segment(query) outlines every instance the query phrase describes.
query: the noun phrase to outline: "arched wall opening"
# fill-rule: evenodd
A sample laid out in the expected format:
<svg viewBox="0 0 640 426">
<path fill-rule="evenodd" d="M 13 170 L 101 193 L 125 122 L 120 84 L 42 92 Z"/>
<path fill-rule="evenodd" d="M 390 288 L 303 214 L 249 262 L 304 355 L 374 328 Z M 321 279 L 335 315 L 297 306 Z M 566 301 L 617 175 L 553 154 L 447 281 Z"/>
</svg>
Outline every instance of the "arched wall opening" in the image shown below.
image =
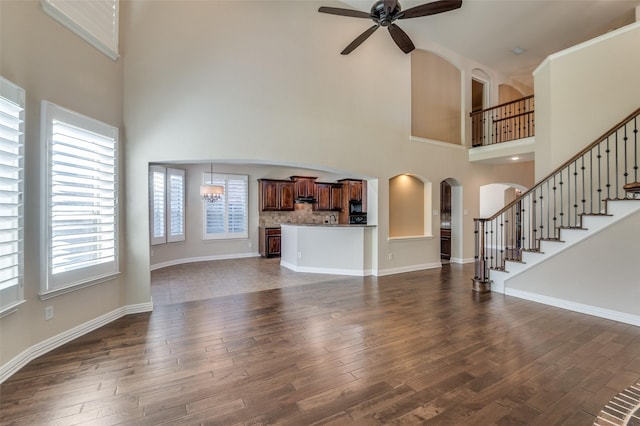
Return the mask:
<svg viewBox="0 0 640 426">
<path fill-rule="evenodd" d="M 450 238 L 450 257 L 448 260 L 453 263 L 463 263 L 463 245 L 464 237 L 463 217 L 464 213 L 463 202 L 463 186 L 457 179 L 449 177 L 441 181 L 448 185 L 450 193 L 448 195 L 449 199 L 448 204 L 449 204 L 448 213 L 444 212 L 441 204 L 440 220 L 441 222 L 441 247 L 443 242 L 443 238 Z M 442 203 L 442 193 L 441 195 L 441 203 Z"/>
<path fill-rule="evenodd" d="M 481 218 L 488 218 L 497 212 L 513 200 L 523 192 L 527 190 L 527 188 L 519 184 L 507 183 L 494 183 L 480 186 L 480 194 L 479 198 L 480 202 L 479 211 Z"/>
</svg>

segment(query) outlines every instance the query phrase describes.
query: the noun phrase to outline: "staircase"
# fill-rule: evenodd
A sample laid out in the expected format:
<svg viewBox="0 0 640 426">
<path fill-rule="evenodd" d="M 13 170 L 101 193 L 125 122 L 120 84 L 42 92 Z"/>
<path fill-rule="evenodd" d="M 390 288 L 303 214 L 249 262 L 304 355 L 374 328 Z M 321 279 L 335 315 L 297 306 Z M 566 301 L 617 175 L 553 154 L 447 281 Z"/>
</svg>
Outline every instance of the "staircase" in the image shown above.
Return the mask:
<svg viewBox="0 0 640 426">
<path fill-rule="evenodd" d="M 639 170 L 640 156 L 640 107 L 518 198 L 490 217 L 475 219 L 475 275 L 472 286 L 475 291 L 489 291 L 522 296 L 527 291 L 517 290 L 510 284 L 523 281 L 520 275 L 536 277 L 538 281 L 555 281 L 550 278 L 551 270 L 544 276 L 531 270 L 547 270 L 542 265 L 565 252 L 569 249 L 596 236 L 608 228 L 628 220 L 640 222 L 640 182 Z M 623 268 L 637 267 L 640 262 L 640 226 L 634 224 L 625 237 L 634 256 Z M 640 307 L 632 307 L 633 317 L 631 322 L 640 321 Z M 623 297 L 640 298 L 640 290 L 623 290 L 629 294 Z M 640 271 L 628 281 L 635 281 L 635 287 L 640 288 Z M 590 247 L 585 257 L 591 257 L 594 248 Z M 536 295 L 525 295 L 534 300 Z M 565 286 L 562 281 L 557 286 Z"/>
</svg>

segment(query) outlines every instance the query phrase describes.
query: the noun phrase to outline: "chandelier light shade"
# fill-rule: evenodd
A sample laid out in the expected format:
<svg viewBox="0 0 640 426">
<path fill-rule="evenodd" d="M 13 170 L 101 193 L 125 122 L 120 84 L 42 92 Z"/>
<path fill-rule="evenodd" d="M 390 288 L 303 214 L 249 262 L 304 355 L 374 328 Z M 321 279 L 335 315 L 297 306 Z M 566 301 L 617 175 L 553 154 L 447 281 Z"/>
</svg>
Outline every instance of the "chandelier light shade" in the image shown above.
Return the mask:
<svg viewBox="0 0 640 426">
<path fill-rule="evenodd" d="M 207 202 L 214 202 L 219 201 L 224 193 L 224 186 L 209 184 L 205 184 L 200 186 L 200 195 L 203 200 Z M 213 179 L 213 166 L 211 163 L 210 180 L 211 182 Z"/>
</svg>

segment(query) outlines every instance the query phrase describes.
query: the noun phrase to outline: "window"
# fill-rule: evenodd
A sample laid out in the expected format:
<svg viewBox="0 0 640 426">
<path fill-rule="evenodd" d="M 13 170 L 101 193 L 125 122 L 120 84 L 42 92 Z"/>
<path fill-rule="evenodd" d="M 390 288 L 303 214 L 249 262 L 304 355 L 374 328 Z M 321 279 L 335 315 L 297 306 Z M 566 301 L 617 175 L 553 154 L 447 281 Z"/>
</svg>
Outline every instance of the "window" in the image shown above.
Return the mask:
<svg viewBox="0 0 640 426">
<path fill-rule="evenodd" d="M 149 180 L 150 184 L 151 218 L 151 244 L 162 244 L 168 242 L 185 241 L 185 174 L 184 170 L 168 168 L 161 166 L 151 166 Z"/>
<path fill-rule="evenodd" d="M 46 199 L 45 218 L 46 230 L 43 234 L 47 266 L 42 295 L 53 295 L 80 286 L 99 282 L 118 273 L 118 251 L 117 162 L 118 129 L 48 102 L 42 101 L 43 133 L 46 154 Z"/>
<path fill-rule="evenodd" d="M 220 200 L 213 202 L 208 202 L 202 201 L 204 211 L 203 215 L 204 219 L 204 239 L 221 239 L 248 238 L 248 176 L 244 175 L 230 175 L 203 173 L 203 183 L 224 186 L 225 192 Z"/>
<path fill-rule="evenodd" d="M 118 0 L 93 0 L 89 1 L 67 0 L 41 0 L 42 7 L 45 12 L 73 32 L 114 60 L 118 58 L 118 38 L 119 4 Z"/>
<path fill-rule="evenodd" d="M 23 279 L 23 185 L 24 176 L 23 161 L 24 137 L 24 116 L 25 94 L 24 90 L 0 76 L 0 317 L 15 311 L 24 300 Z"/>
</svg>

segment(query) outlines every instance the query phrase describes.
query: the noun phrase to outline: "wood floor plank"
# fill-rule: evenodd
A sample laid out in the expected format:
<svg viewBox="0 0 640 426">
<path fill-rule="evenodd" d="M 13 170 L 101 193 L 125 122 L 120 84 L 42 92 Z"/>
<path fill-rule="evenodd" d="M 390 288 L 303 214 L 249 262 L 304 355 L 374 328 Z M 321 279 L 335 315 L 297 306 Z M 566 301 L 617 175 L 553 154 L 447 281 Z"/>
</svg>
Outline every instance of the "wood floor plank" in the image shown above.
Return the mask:
<svg viewBox="0 0 640 426">
<path fill-rule="evenodd" d="M 255 258 L 176 266 L 153 272 L 152 295 L 156 304 L 152 313 L 128 315 L 37 358 L 0 385 L 0 424 L 5 425 L 230 425 L 259 424 L 308 425 L 312 424 L 403 425 L 427 424 L 478 425 L 577 425 L 589 423 L 612 397 L 640 379 L 640 328 L 501 295 L 472 293 L 470 287 L 473 265 L 450 265 L 443 268 L 379 277 L 345 277 L 294 273 L 280 267 L 276 260 Z"/>
</svg>

